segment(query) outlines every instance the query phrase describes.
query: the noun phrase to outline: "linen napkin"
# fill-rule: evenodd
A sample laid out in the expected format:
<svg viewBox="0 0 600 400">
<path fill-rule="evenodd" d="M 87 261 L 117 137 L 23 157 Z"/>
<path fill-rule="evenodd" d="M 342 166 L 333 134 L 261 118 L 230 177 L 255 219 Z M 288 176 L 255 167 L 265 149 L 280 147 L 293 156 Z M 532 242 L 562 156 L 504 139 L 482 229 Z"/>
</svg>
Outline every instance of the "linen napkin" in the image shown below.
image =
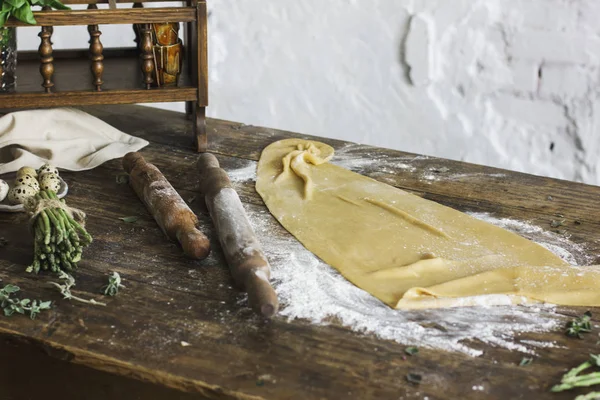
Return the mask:
<svg viewBox="0 0 600 400">
<path fill-rule="evenodd" d="M 29 166 L 36 168 L 47 162 L 62 170 L 80 171 L 94 168 L 109 160 L 122 157 L 129 152 L 137 151 L 148 145 L 148 141 L 124 133 L 95 117 L 79 110 L 67 108 L 21 111 L 7 114 L 0 118 L 0 174 L 16 171 L 23 166 Z"/>
</svg>

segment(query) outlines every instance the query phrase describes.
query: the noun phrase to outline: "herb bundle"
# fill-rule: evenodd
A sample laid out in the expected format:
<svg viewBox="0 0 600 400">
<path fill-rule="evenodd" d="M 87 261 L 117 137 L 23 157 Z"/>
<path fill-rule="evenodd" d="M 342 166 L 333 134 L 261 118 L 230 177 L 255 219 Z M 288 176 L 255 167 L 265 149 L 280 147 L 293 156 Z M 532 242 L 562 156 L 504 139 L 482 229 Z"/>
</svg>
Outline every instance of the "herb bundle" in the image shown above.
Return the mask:
<svg viewBox="0 0 600 400">
<path fill-rule="evenodd" d="M 7 21 L 11 16 L 16 18 L 16 19 L 29 24 L 37 24 L 31 8 L 32 6 L 49 7 L 56 9 L 66 10 L 70 9 L 58 0 L 0 0 L 1 7 L 0 10 L 0 28 L 4 27 Z"/>
<path fill-rule="evenodd" d="M 83 248 L 92 242 L 92 238 L 89 234 L 74 218 L 72 214 L 73 209 L 68 208 L 63 200 L 59 200 L 55 192 L 48 190 L 41 190 L 26 207 L 34 214 L 31 224 L 34 235 L 34 261 L 26 270 L 37 273 L 41 270 L 49 270 L 57 273 L 61 271 L 73 271 L 81 259 Z M 80 212 L 79 218 L 83 219 L 85 215 Z"/>
</svg>

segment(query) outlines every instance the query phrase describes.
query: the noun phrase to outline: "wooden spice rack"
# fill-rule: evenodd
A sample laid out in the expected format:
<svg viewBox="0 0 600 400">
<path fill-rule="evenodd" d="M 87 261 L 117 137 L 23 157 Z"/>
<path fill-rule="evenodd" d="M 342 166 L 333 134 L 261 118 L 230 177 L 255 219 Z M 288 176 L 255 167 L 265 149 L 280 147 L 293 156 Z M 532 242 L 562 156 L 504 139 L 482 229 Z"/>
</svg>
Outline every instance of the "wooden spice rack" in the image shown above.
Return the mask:
<svg viewBox="0 0 600 400">
<path fill-rule="evenodd" d="M 132 8 L 99 9 L 97 4 L 108 3 L 108 0 L 64 0 L 64 4 L 88 4 L 87 10 L 44 10 L 33 13 L 40 29 L 40 46 L 37 52 L 18 52 L 17 87 L 15 92 L 0 94 L 0 109 L 60 107 L 108 104 L 121 104 L 186 101 L 186 114 L 193 117 L 193 130 L 198 151 L 205 151 L 207 144 L 205 121 L 205 109 L 208 104 L 207 31 L 207 9 L 205 0 L 187 0 L 184 6 L 153 8 L 144 8 L 143 3 L 163 0 L 115 0 L 119 3 L 134 3 Z M 151 23 L 177 22 L 184 23 L 184 62 L 178 86 L 152 87 L 155 75 L 152 51 Z M 104 49 L 101 42 L 100 25 L 140 24 L 141 47 Z M 83 26 L 87 26 L 90 39 L 89 50 L 54 50 L 51 40 L 54 26 Z M 32 26 L 11 18 L 5 26 Z"/>
</svg>

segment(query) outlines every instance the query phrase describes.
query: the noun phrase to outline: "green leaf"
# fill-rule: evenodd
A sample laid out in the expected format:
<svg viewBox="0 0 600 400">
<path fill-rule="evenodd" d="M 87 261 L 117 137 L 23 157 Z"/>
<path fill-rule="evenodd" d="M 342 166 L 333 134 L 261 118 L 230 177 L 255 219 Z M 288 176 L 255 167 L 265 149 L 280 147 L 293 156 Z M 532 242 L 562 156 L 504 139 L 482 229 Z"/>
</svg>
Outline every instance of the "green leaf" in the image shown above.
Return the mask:
<svg viewBox="0 0 600 400">
<path fill-rule="evenodd" d="M 0 291 L 2 291 L 8 294 L 15 293 L 19 291 L 20 289 L 18 286 L 10 284 L 8 284 Z"/>
<path fill-rule="evenodd" d="M 4 308 L 4 312 L 5 316 L 9 317 L 10 316 L 14 314 L 14 310 L 12 308 L 8 307 L 6 308 Z"/>
<path fill-rule="evenodd" d="M 127 223 L 134 223 L 140 218 L 136 216 L 129 216 L 127 217 L 120 217 L 119 219 Z"/>
<path fill-rule="evenodd" d="M 0 28 L 3 28 L 7 21 L 10 16 L 10 12 L 6 12 L 2 11 L 0 14 Z"/>
<path fill-rule="evenodd" d="M 418 353 L 419 351 L 417 347 L 408 347 L 404 350 L 405 352 L 405 353 L 411 356 L 412 356 Z"/>
<path fill-rule="evenodd" d="M 530 365 L 533 361 L 533 358 L 529 358 L 525 357 L 520 361 L 519 366 L 526 366 Z"/>
<path fill-rule="evenodd" d="M 600 392 L 589 392 L 591 393 L 583 394 L 578 396 L 573 400 L 600 400 Z"/>
<path fill-rule="evenodd" d="M 53 0 L 55 1 L 50 1 L 50 3 L 49 5 L 53 8 L 59 10 L 70 10 L 71 8 L 65 5 L 59 1 Z"/>
<path fill-rule="evenodd" d="M 15 10 L 14 13 L 15 18 L 23 22 L 34 25 L 37 22 L 34 17 L 30 6 L 27 2 L 20 7 Z"/>
<path fill-rule="evenodd" d="M 27 4 L 27 1 L 25 0 L 5 0 L 5 3 L 9 4 L 14 9 L 20 8 L 21 7 L 26 4 Z"/>
<path fill-rule="evenodd" d="M 39 308 L 42 310 L 46 310 L 51 308 L 52 301 L 44 301 L 46 302 L 42 302 L 39 304 Z"/>
<path fill-rule="evenodd" d="M 20 302 L 21 306 L 26 306 L 30 304 L 31 302 L 31 300 L 29 299 L 22 299 Z"/>
</svg>

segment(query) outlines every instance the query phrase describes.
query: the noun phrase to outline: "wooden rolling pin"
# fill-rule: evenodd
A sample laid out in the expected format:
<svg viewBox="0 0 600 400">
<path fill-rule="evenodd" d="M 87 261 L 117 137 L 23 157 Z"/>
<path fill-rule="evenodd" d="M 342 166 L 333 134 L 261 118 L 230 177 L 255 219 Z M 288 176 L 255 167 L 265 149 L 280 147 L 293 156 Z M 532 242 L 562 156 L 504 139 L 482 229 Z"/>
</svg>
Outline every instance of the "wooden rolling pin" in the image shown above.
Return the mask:
<svg viewBox="0 0 600 400">
<path fill-rule="evenodd" d="M 156 166 L 149 163 L 138 152 L 130 152 L 124 156 L 122 163 L 125 170 L 129 175 L 129 183 L 138 196 L 146 206 L 162 230 L 171 240 L 178 241 L 181 245 L 185 254 L 193 259 L 203 259 L 207 257 L 210 251 L 210 244 L 208 239 L 202 232 L 197 229 L 198 219 Z"/>
<path fill-rule="evenodd" d="M 219 240 L 234 280 L 237 285 L 248 293 L 250 306 L 258 313 L 266 317 L 272 317 L 278 310 L 278 301 L 276 293 L 269 282 L 270 276 L 270 267 L 245 213 L 242 204 L 229 179 L 226 172 L 220 168 L 218 161 L 214 155 L 208 153 L 200 154 L 197 164 L 200 175 L 200 189 L 204 195 L 206 204 L 216 229 Z"/>
</svg>

